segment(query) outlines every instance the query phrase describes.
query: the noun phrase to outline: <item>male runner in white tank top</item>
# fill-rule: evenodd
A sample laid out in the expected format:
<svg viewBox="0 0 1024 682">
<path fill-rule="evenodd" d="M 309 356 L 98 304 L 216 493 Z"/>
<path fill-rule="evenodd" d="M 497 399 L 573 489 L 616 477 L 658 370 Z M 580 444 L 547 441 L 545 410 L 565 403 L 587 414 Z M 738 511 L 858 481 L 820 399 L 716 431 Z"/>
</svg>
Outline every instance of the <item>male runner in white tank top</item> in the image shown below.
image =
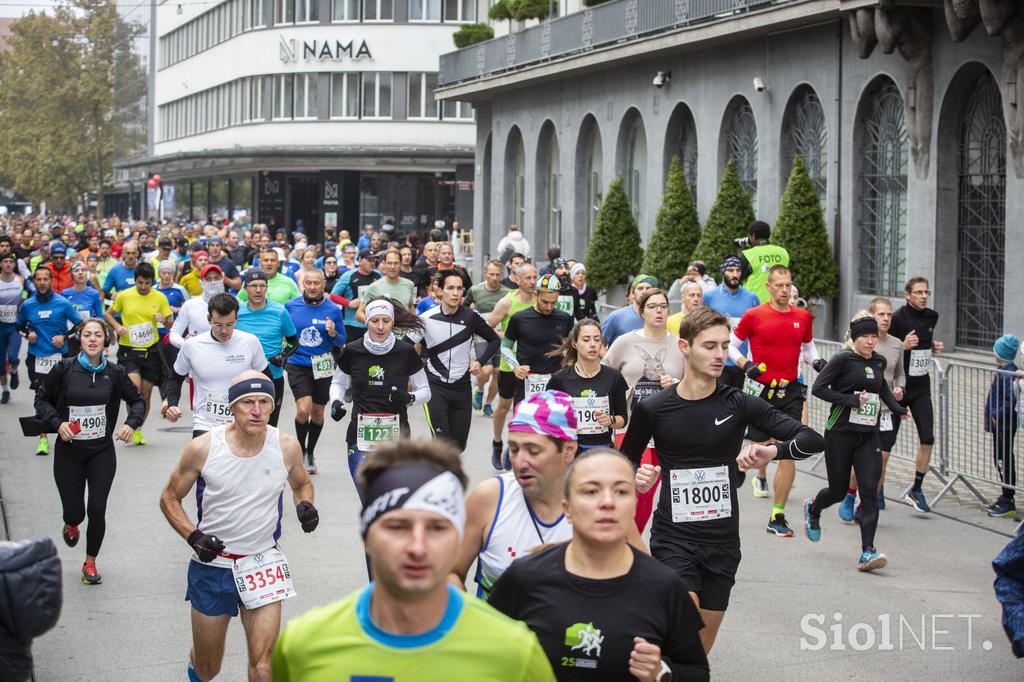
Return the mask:
<svg viewBox="0 0 1024 682">
<path fill-rule="evenodd" d="M 532 395 L 518 405 L 509 426 L 509 445 L 512 471 L 481 482 L 466 499 L 467 524 L 454 569 L 453 581 L 464 588 L 469 569 L 476 559 L 478 595 L 485 599 L 494 583 L 514 559 L 541 545 L 566 541 L 572 539 L 572 528 L 563 515 L 563 483 L 566 471 L 577 452 L 577 423 L 570 396 L 560 391 L 543 391 Z"/>
<path fill-rule="evenodd" d="M 319 521 L 313 502 L 314 491 L 305 470 L 297 440 L 267 425 L 275 404 L 274 386 L 270 379 L 256 370 L 246 370 L 232 379 L 227 400 L 235 421 L 213 428 L 188 444 L 160 499 L 161 509 L 175 531 L 196 551 L 189 564 L 186 599 L 192 603 L 193 646 L 187 671 L 190 682 L 209 680 L 216 676 L 222 663 L 227 628 L 231 618 L 240 612 L 249 650 L 248 680 L 269 680 L 271 654 L 280 629 L 281 599 L 294 596 L 289 569 L 277 547 L 281 531 L 281 502 L 286 483 L 290 486 L 297 515 L 304 531 L 313 532 Z M 200 521 L 194 525 L 180 503 L 195 485 Z"/>
</svg>

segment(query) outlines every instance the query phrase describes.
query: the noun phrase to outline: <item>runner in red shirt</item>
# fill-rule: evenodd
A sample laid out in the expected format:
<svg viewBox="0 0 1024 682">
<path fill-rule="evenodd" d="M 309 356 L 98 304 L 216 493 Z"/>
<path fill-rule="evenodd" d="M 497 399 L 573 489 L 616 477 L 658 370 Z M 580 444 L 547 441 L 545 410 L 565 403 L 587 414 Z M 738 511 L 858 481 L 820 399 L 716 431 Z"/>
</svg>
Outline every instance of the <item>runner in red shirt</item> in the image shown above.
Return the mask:
<svg viewBox="0 0 1024 682">
<path fill-rule="evenodd" d="M 769 298 L 767 302 L 746 312 L 731 334 L 730 357 L 746 374 L 743 392 L 766 400 L 774 407 L 797 421 L 801 421 L 807 389 L 800 379 L 799 365 L 801 357 L 812 366 L 825 365 L 818 357 L 812 334 L 813 319 L 807 310 L 789 306 L 793 275 L 787 267 L 779 265 L 770 268 L 767 284 Z M 794 533 L 785 522 L 784 509 L 795 478 L 795 466 L 792 460 L 778 462 L 773 483 L 774 504 L 766 532 L 790 538 Z M 766 468 L 760 468 L 753 483 L 755 497 L 768 497 Z M 769 444 L 773 439 L 751 426 L 746 437 L 758 444 Z M 749 339 L 752 361 L 741 354 L 739 347 Z"/>
</svg>

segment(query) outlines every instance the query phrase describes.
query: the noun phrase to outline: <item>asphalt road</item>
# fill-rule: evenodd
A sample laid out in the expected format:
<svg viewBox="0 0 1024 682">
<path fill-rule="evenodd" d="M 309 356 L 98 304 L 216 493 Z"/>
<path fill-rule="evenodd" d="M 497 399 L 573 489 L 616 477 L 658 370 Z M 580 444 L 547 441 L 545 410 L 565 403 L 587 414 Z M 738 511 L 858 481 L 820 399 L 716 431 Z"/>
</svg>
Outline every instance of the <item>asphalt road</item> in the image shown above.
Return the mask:
<svg viewBox="0 0 1024 682">
<path fill-rule="evenodd" d="M 1024 666 L 1013 658 L 1000 623 L 1000 608 L 993 596 L 991 560 L 1007 541 L 1006 535 L 946 516 L 917 514 L 892 500 L 882 515 L 876 543 L 890 558 L 890 566 L 875 575 L 860 574 L 854 569 L 859 550 L 859 529 L 841 524 L 831 509 L 823 516 L 823 540 L 814 546 L 800 534 L 785 540 L 764 533 L 771 501 L 752 498 L 747 487 L 740 498 L 744 558 L 725 621 L 710 660 L 715 678 L 774 680 L 841 678 L 920 680 L 951 679 L 1018 680 L 1024 677 Z M 7 438 L 0 452 L 0 488 L 12 538 L 50 536 L 57 542 L 64 566 L 65 596 L 61 623 L 35 643 L 36 680 L 184 680 L 190 643 L 189 606 L 183 599 L 190 549 L 168 526 L 158 508 L 158 496 L 188 437 L 188 416 L 175 428 L 156 417 L 144 429 L 148 446 L 118 446 L 118 472 L 109 502 L 106 539 L 97 564 L 105 583 L 89 588 L 78 581 L 85 541 L 72 550 L 60 542 L 61 510 L 52 477 L 52 457 L 34 456 L 34 440 L 21 437 L 16 418 L 31 411 L 30 394 L 22 387 L 11 404 L 0 408 L 0 428 Z M 315 534 L 303 534 L 293 513 L 286 513 L 282 546 L 290 560 L 298 596 L 283 605 L 286 619 L 363 587 L 367 577 L 357 527 L 358 503 L 345 461 L 343 425 L 329 422 L 319 444 L 319 474 L 313 478 L 321 523 Z M 489 465 L 490 423 L 477 413 L 464 461 L 474 482 L 493 475 Z M 231 628 L 221 680 L 245 679 L 245 648 L 240 623 Z M 787 511 L 794 526 L 799 521 L 799 502 L 822 486 L 823 466 L 810 475 L 804 462 Z M 413 435 L 426 435 L 424 416 L 418 411 L 413 420 Z M 281 424 L 291 432 L 293 405 L 287 403 Z M 1007 521 L 991 528 L 1009 534 L 1014 525 Z M 899 489 L 895 479 L 887 487 L 892 495 Z"/>
</svg>

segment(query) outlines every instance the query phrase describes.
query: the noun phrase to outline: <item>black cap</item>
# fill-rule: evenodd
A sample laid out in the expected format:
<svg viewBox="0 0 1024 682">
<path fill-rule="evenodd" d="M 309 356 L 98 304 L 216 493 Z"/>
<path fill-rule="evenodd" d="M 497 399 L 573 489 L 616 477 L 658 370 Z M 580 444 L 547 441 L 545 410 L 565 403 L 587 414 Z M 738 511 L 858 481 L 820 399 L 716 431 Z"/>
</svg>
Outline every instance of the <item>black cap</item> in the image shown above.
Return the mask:
<svg viewBox="0 0 1024 682">
<path fill-rule="evenodd" d="M 187 239 L 183 237 L 179 237 L 176 244 L 178 248 L 187 248 L 189 243 Z"/>
<path fill-rule="evenodd" d="M 268 278 L 266 274 L 263 270 L 256 268 L 252 268 L 246 274 L 244 280 L 244 286 L 257 281 L 268 282 Z"/>
<path fill-rule="evenodd" d="M 206 244 L 209 245 L 215 243 L 222 244 L 223 242 L 219 236 L 214 235 L 206 239 Z"/>
<path fill-rule="evenodd" d="M 568 268 L 568 264 L 566 260 L 561 258 L 556 258 L 552 263 L 552 269 Z"/>
<path fill-rule="evenodd" d="M 372 251 L 369 249 L 362 249 L 358 254 L 358 259 L 368 259 L 372 260 L 374 257 Z"/>
<path fill-rule="evenodd" d="M 159 239 L 158 246 L 161 248 L 171 248 L 173 244 L 170 238 L 164 238 Z"/>
<path fill-rule="evenodd" d="M 189 251 L 194 252 L 204 250 L 203 244 L 198 240 L 189 243 Z"/>
</svg>

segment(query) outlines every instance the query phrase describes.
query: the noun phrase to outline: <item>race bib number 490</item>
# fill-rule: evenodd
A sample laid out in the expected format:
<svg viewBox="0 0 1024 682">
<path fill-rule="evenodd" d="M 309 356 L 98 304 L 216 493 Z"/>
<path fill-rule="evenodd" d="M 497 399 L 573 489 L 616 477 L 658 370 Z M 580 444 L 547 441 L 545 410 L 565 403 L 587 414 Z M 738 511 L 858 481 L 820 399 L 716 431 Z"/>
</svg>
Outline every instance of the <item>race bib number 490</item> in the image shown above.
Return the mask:
<svg viewBox="0 0 1024 682">
<path fill-rule="evenodd" d="M 362 452 L 369 452 L 375 450 L 381 445 L 397 441 L 399 437 L 399 416 L 395 414 L 359 414 L 357 422 L 357 449 Z"/>
<path fill-rule="evenodd" d="M 296 596 L 286 557 L 279 549 L 272 548 L 267 551 L 247 556 L 233 562 L 232 572 L 238 594 L 246 609 L 253 609 Z"/>
<path fill-rule="evenodd" d="M 672 518 L 675 523 L 698 522 L 731 517 L 731 487 L 728 466 L 722 466 L 672 470 L 670 474 L 670 487 Z"/>
<path fill-rule="evenodd" d="M 106 406 L 101 405 L 93 406 L 69 406 L 69 423 L 78 423 L 80 430 L 75 436 L 74 441 L 101 439 L 106 435 Z"/>
</svg>

